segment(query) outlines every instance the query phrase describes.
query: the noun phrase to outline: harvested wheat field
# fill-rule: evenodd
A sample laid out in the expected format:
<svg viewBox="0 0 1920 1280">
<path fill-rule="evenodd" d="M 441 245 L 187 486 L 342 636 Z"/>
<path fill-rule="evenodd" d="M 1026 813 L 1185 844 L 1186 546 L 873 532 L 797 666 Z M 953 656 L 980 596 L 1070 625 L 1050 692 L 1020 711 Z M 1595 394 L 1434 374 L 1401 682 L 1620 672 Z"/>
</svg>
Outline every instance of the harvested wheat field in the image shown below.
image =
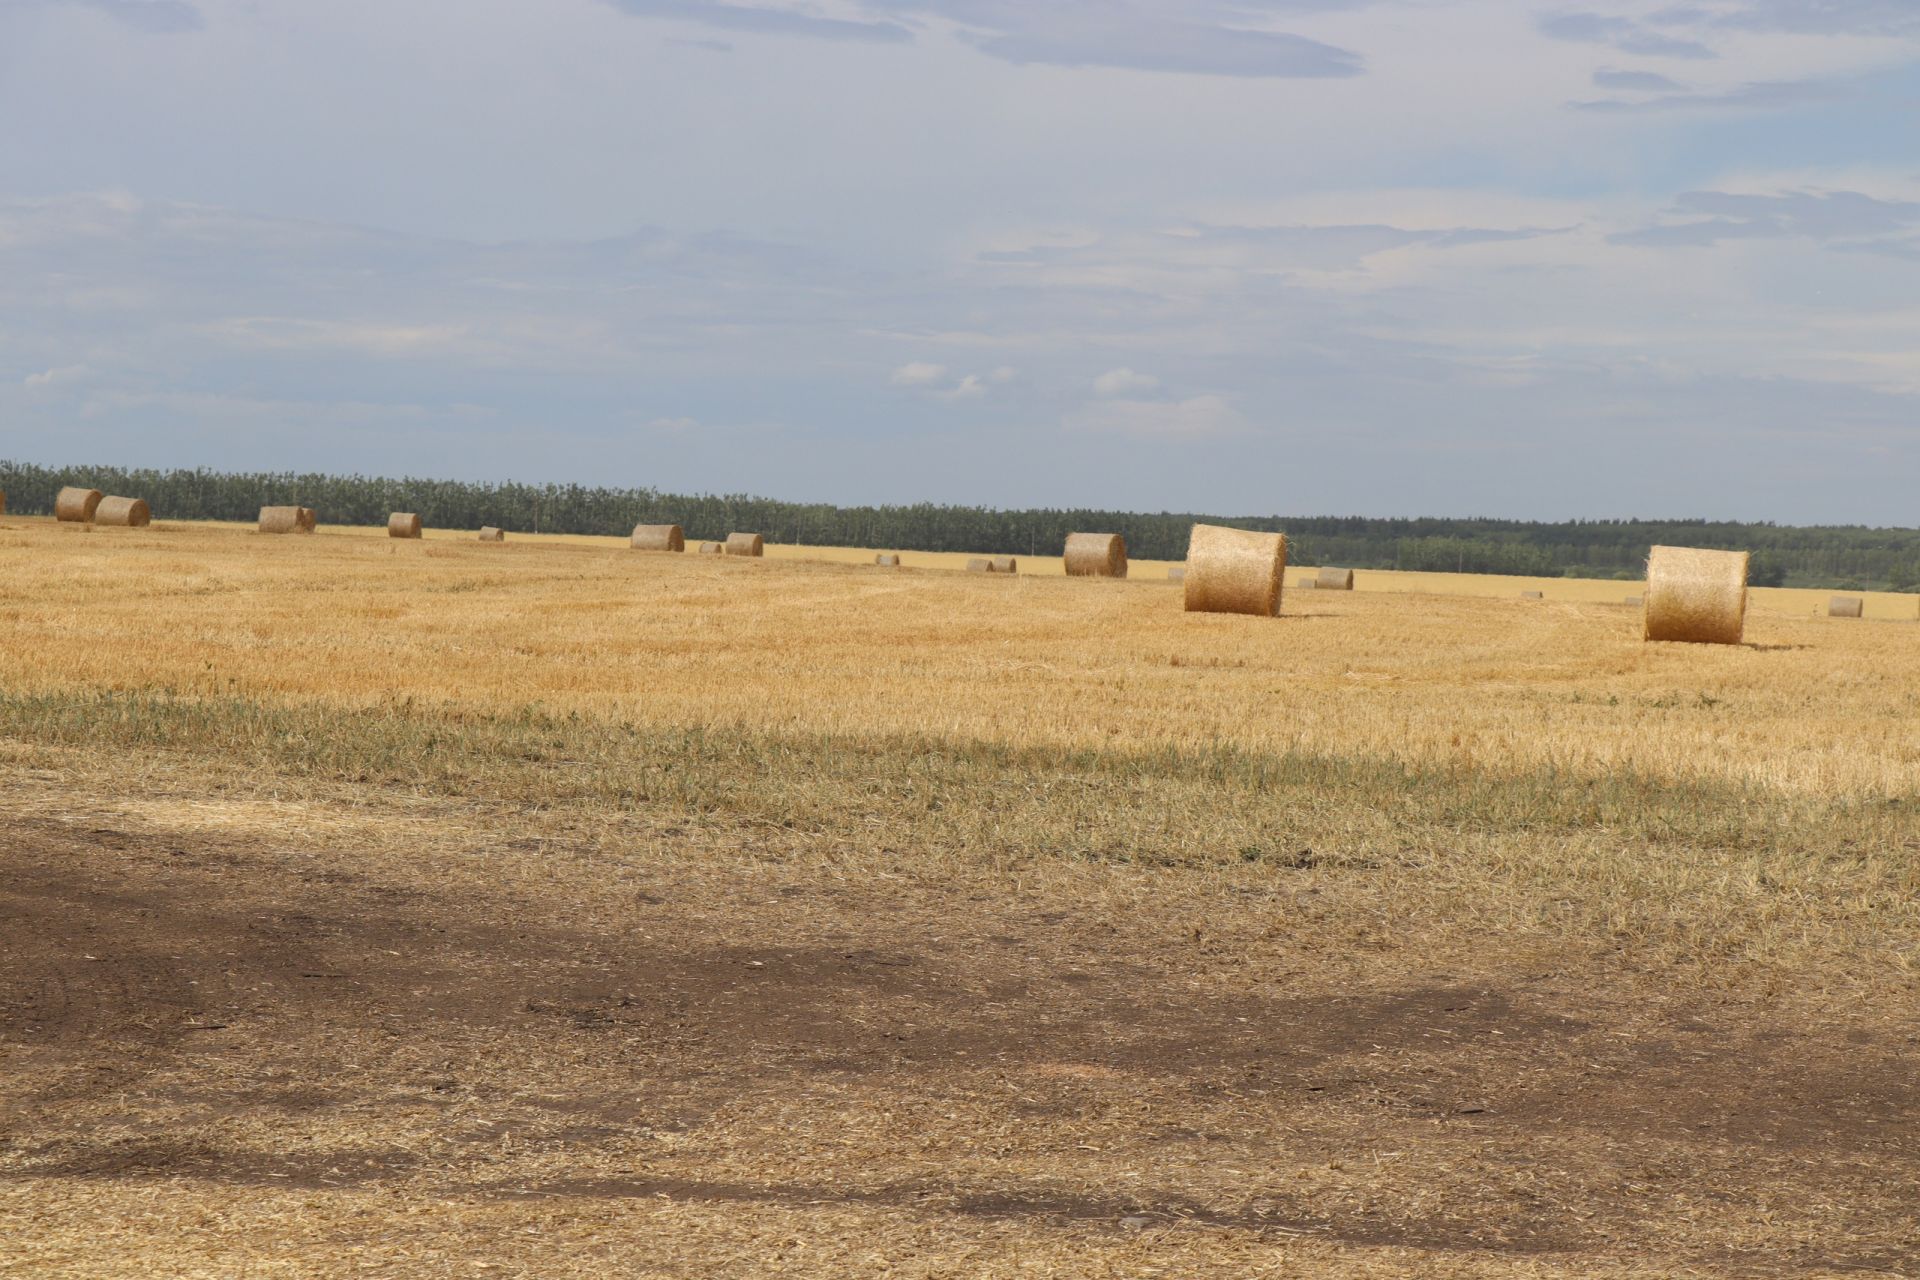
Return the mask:
<svg viewBox="0 0 1920 1280">
<path fill-rule="evenodd" d="M 1279 618 L 1187 612 L 1163 581 L 967 575 L 961 555 L 874 575 L 873 553 L 767 546 L 764 561 L 629 554 L 627 536 L 481 544 L 461 530 L 391 541 L 380 528 L 266 539 L 238 526 L 160 524 L 99 537 L 17 516 L 0 525 L 0 1275 L 1452 1277 L 1913 1275 L 1920 1252 L 1920 796 L 1920 634 L 1911 597 L 1868 597 L 1861 623 L 1822 617 L 1828 593 L 1751 592 L 1742 645 L 1645 644 L 1624 584 L 1364 573 L 1355 592 L 1288 592 Z M 73 644 L 73 636 L 139 633 L 140 645 Z"/>
</svg>

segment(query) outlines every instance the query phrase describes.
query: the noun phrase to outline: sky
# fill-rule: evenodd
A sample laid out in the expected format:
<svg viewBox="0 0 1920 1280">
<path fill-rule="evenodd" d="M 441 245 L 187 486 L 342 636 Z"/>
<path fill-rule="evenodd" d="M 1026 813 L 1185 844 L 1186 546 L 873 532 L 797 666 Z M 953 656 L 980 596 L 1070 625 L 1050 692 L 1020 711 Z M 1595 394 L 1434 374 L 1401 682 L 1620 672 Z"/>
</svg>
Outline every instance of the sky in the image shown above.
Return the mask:
<svg viewBox="0 0 1920 1280">
<path fill-rule="evenodd" d="M 295 470 L 642 486 L 848 503 L 920 502 L 1276 514 L 1723 518 L 1805 523 L 1920 524 L 1920 0 L 327 0 L 0 0 L 0 458 L 34 462 Z"/>
</svg>

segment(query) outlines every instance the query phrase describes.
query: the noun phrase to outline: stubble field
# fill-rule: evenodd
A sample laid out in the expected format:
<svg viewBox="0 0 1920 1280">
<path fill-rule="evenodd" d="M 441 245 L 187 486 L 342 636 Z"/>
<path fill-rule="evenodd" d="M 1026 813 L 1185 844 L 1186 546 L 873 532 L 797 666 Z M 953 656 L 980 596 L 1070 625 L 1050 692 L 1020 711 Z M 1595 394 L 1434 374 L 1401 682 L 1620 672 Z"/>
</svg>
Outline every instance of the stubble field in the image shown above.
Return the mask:
<svg viewBox="0 0 1920 1280">
<path fill-rule="evenodd" d="M 1364 573 L 1354 594 L 1292 591 L 1278 620 L 1185 615 L 1163 565 L 1138 564 L 1130 581 L 963 574 L 935 555 L 882 571 L 864 553 L 773 547 L 763 562 L 625 552 L 614 539 L 392 540 L 361 530 L 276 538 L 218 525 L 96 531 L 0 519 L 0 1272 L 40 1275 L 1909 1275 L 1920 1257 L 1916 967 L 1920 962 L 1920 631 L 1911 597 L 1872 597 L 1861 623 L 1815 616 L 1827 593 L 1756 592 L 1744 647 L 1644 646 L 1628 585 Z"/>
</svg>

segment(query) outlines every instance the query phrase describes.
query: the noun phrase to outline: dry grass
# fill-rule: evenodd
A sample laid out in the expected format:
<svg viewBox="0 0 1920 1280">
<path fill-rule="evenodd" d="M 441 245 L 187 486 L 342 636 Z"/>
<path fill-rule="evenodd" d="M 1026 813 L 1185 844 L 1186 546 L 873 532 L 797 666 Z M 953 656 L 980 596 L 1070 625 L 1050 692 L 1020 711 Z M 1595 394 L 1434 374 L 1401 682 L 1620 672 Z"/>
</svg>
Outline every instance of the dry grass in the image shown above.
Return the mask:
<svg viewBox="0 0 1920 1280">
<path fill-rule="evenodd" d="M 769 546 L 765 564 L 623 554 L 627 539 L 387 540 L 378 528 L 292 540 L 165 524 L 105 540 L 18 518 L 0 525 L 0 978 L 0 1273 L 246 1275 L 1468 1276 L 1898 1274 L 1912 1255 L 1913 996 L 1920 964 L 1920 722 L 1912 621 L 1833 625 L 1792 594 L 1755 591 L 1744 647 L 1644 646 L 1617 583 L 1547 582 L 1530 605 L 1515 581 L 1366 573 L 1358 591 L 1292 596 L 1279 620 L 1185 613 L 1163 582 L 984 577 Z M 138 647 L 73 642 L 139 624 Z"/>
</svg>

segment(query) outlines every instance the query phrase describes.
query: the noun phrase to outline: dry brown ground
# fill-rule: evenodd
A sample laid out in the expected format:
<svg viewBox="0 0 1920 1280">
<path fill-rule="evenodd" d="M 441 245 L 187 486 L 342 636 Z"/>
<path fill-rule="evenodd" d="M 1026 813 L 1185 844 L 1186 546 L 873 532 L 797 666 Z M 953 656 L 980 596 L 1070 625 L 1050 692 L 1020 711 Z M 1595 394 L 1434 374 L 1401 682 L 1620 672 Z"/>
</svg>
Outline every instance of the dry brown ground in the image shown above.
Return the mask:
<svg viewBox="0 0 1920 1280">
<path fill-rule="evenodd" d="M 402 548 L 326 536 L 289 547 L 225 530 L 83 535 L 21 525 L 0 588 L 0 1274 L 27 1276 L 1689 1276 L 1920 1275 L 1920 815 L 1912 786 L 1915 628 L 1758 614 L 1753 647 L 1712 653 L 1638 645 L 1612 606 L 1352 596 L 1249 625 L 1179 615 L 1163 587 L 606 556 L 591 547 Z"/>
</svg>

